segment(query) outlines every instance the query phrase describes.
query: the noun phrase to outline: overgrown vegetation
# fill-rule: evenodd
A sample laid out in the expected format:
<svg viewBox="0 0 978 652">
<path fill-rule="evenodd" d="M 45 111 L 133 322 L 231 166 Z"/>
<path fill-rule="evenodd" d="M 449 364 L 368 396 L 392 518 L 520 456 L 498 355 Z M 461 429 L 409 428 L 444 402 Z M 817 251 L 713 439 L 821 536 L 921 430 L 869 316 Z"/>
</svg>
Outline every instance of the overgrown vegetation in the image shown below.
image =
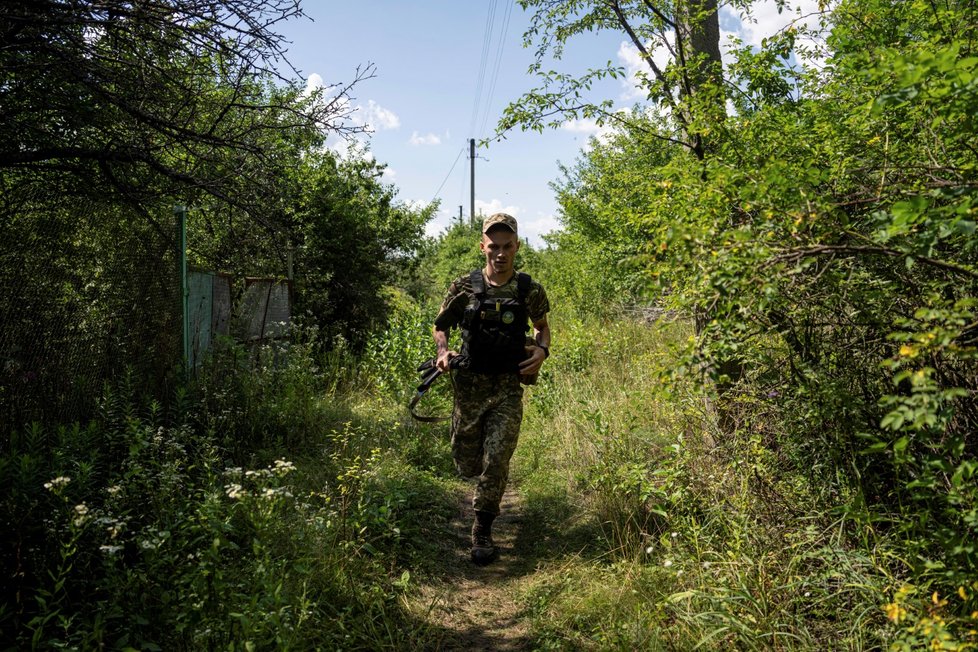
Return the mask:
<svg viewBox="0 0 978 652">
<path fill-rule="evenodd" d="M 576 78 L 555 73 L 504 116 L 503 127 L 542 128 L 547 120 L 586 116 L 618 125 L 556 183 L 564 228 L 542 252 L 524 248 L 520 264 L 545 284 L 553 306 L 554 352 L 527 396 L 524 429 L 513 467 L 538 569 L 524 578 L 519 596 L 540 649 L 975 649 L 978 645 L 978 538 L 975 207 L 976 15 L 972 4 L 849 0 L 826 6 L 820 46 L 801 46 L 804 29 L 795 25 L 756 48 L 735 48 L 726 71 L 701 39 L 714 3 L 527 2 L 541 55 L 595 29 L 622 29 L 643 48 L 660 41 L 688 54 L 643 79 L 651 107 L 624 113 L 577 103 L 589 82 L 621 71 L 600 68 Z M 258 11 L 258 2 L 213 3 L 191 26 L 152 12 L 108 16 L 96 3 L 2 9 L 12 47 L 3 49 L 3 93 L 14 116 L 0 173 L 5 296 L 2 383 L 0 631 L 6 647 L 399 649 L 428 647 L 439 640 L 417 602 L 416 584 L 436 576 L 457 494 L 444 428 L 410 423 L 404 409 L 420 361 L 431 354 L 430 321 L 448 281 L 478 264 L 477 227 L 459 224 L 429 242 L 420 233 L 433 208 L 410 209 L 378 180 L 382 165 L 322 152 L 323 126 L 344 118 L 255 64 L 280 53 L 270 25 L 293 14 L 287 3 L 262 8 L 255 51 L 220 28 L 222 12 Z M 291 262 L 300 316 L 286 345 L 220 343 L 192 383 L 181 381 L 172 327 L 177 315 L 170 206 L 175 198 L 197 205 L 190 224 L 192 263 L 228 271 L 281 276 Z M 32 71 L 51 71 L 64 59 L 84 65 L 102 84 L 81 90 L 70 132 L 85 136 L 70 153 L 45 112 L 34 117 Z M 131 98 L 155 93 L 161 75 L 173 82 L 150 108 L 163 114 L 191 96 L 199 101 L 181 137 L 125 110 Z M 434 414 L 448 411 L 449 384 L 442 382 L 425 401 Z M 264 181 L 245 193 L 223 171 L 230 165 Z M 145 77 L 120 74 L 146 64 Z"/>
<path fill-rule="evenodd" d="M 686 422 L 683 447 L 697 452 L 685 461 L 640 454 L 635 488 L 674 467 L 690 469 L 710 458 L 715 469 L 686 477 L 681 486 L 706 492 L 708 510 L 675 531 L 678 542 L 695 542 L 681 557 L 712 564 L 709 575 L 668 558 L 671 568 L 702 577 L 710 586 L 680 590 L 664 612 L 674 619 L 681 604 L 687 629 L 704 644 L 756 647 L 864 647 L 891 643 L 896 650 L 926 645 L 968 650 L 976 644 L 976 525 L 975 314 L 975 98 L 974 7 L 969 3 L 884 2 L 853 0 L 832 4 L 819 31 L 795 24 L 757 48 L 735 49 L 722 77 L 710 68 L 705 84 L 688 85 L 709 58 L 688 63 L 677 57 L 661 70 L 648 60 L 648 76 L 639 81 L 661 113 L 641 107 L 627 114 L 611 114 L 605 105 L 566 101 L 577 83 L 616 72 L 598 68 L 578 77 L 547 73 L 544 85 L 510 108 L 501 127 L 541 128 L 562 107 L 562 117 L 594 117 L 618 128 L 609 139 L 596 143 L 558 186 L 565 217 L 560 249 L 582 254 L 586 278 L 607 274 L 607 258 L 631 262 L 619 279 L 638 269 L 653 297 L 693 319 L 695 335 L 668 375 L 673 388 L 700 381 L 711 397 L 705 420 Z M 573 9 L 528 1 L 537 19 L 527 38 L 554 55 L 594 28 L 626 31 L 641 54 L 648 50 L 629 28 L 655 43 L 675 42 L 674 55 L 696 38 L 684 29 L 682 7 L 656 13 L 656 3 L 574 3 Z M 703 527 L 746 547 L 702 559 Z M 848 630 L 828 634 L 818 616 L 849 611 Z M 717 121 L 715 97 L 727 97 L 735 113 Z M 801 590 L 815 605 L 792 604 Z M 883 604 L 893 629 L 882 629 Z"/>
</svg>

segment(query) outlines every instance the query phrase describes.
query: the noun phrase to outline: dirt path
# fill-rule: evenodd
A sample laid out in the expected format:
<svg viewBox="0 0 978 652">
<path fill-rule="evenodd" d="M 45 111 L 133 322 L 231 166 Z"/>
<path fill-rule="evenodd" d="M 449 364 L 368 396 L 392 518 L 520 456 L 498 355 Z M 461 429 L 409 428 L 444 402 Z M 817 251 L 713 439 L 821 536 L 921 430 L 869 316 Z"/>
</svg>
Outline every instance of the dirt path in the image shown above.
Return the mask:
<svg viewBox="0 0 978 652">
<path fill-rule="evenodd" d="M 460 498 L 459 512 L 451 523 L 452 541 L 445 547 L 444 577 L 422 590 L 422 599 L 429 606 L 426 619 L 431 625 L 439 642 L 436 650 L 473 652 L 483 650 L 503 651 L 528 650 L 532 648 L 521 610 L 515 599 L 520 581 L 535 569 L 535 561 L 519 542 L 526 540 L 520 534 L 525 525 L 518 493 L 512 487 L 503 497 L 500 515 L 493 525 L 493 538 L 499 550 L 499 559 L 485 567 L 479 567 L 470 562 L 470 530 L 474 516 L 468 496 Z"/>
</svg>

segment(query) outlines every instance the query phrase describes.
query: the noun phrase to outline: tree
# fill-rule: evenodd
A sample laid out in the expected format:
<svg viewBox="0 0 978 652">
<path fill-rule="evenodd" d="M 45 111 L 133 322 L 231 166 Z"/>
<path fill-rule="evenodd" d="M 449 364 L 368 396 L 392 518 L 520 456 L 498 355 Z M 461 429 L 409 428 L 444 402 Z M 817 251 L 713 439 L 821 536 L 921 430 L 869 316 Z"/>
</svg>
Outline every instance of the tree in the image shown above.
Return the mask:
<svg viewBox="0 0 978 652">
<path fill-rule="evenodd" d="M 974 137 L 978 108 L 978 61 L 970 31 L 974 21 L 973 3 L 895 3 L 879 0 L 846 0 L 832 11 L 822 65 L 807 71 L 789 71 L 786 63 L 795 52 L 793 26 L 756 49 L 735 51 L 727 74 L 738 115 L 729 116 L 701 160 L 671 143 L 656 149 L 647 136 L 662 125 L 642 110 L 617 119 L 627 127 L 605 145 L 594 146 L 559 189 L 567 239 L 581 238 L 612 254 L 625 246 L 679 307 L 706 317 L 684 369 L 722 368 L 722 361 L 743 360 L 742 374 L 723 401 L 730 436 L 720 443 L 737 459 L 754 456 L 756 448 L 737 449 L 738 441 L 760 442 L 769 458 L 753 466 L 761 481 L 776 484 L 782 478 L 808 478 L 810 494 L 897 541 L 908 568 L 891 569 L 946 595 L 973 577 L 978 561 L 974 548 L 978 446 L 976 311 L 978 307 L 978 245 L 974 235 L 978 202 Z"/>
<path fill-rule="evenodd" d="M 370 76 L 372 68 L 359 69 L 351 83 L 337 87 L 329 102 L 319 97 L 302 99 L 299 87 L 279 70 L 292 70 L 284 56 L 284 43 L 273 27 L 302 13 L 293 0 L 193 0 L 32 2 L 16 0 L 0 7 L 0 167 L 9 190 L 57 187 L 60 194 L 116 196 L 137 205 L 164 192 L 172 195 L 182 188 L 199 189 L 225 203 L 242 206 L 258 216 L 255 199 L 261 192 L 238 192 L 245 187 L 265 188 L 270 174 L 262 168 L 280 163 L 281 147 L 268 149 L 269 136 L 285 145 L 299 136 L 309 146 L 327 131 L 347 135 L 360 129 L 344 121 L 351 110 L 347 93 L 358 82 Z"/>
<path fill-rule="evenodd" d="M 436 206 L 417 209 L 396 201 L 396 190 L 380 181 L 384 166 L 360 155 L 343 161 L 326 151 L 307 157 L 301 177 L 303 186 L 294 204 L 289 237 L 295 245 L 296 313 L 309 313 L 322 330 L 326 345 L 337 335 L 360 347 L 373 329 L 383 324 L 388 312 L 381 289 L 395 284 L 413 259 L 422 239 L 424 225 L 430 218 Z"/>
<path fill-rule="evenodd" d="M 521 7 L 534 10 L 530 28 L 524 35 L 525 46 L 536 45 L 536 60 L 529 70 L 544 82 L 507 107 L 497 129 L 497 136 L 514 127 L 539 130 L 546 126 L 557 127 L 567 119 L 590 118 L 601 124 L 610 123 L 633 129 L 644 129 L 643 122 L 630 119 L 629 114 L 614 111 L 611 100 L 597 102 L 587 99 L 587 92 L 596 80 L 623 77 L 624 69 L 611 63 L 591 69 L 579 76 L 544 70 L 543 64 L 548 55 L 560 59 L 571 38 L 590 32 L 612 30 L 624 33 L 639 53 L 647 69 L 639 75 L 649 99 L 672 117 L 677 131 L 654 131 L 657 137 L 684 147 L 701 160 L 709 148 L 708 137 L 725 115 L 716 0 L 680 0 L 670 3 L 647 0 L 574 0 L 570 2 L 556 2 L 552 0 L 520 0 Z M 662 67 L 656 60 L 656 49 L 668 54 L 668 64 Z"/>
<path fill-rule="evenodd" d="M 361 129 L 347 121 L 351 88 L 372 74 L 368 65 L 347 84 L 307 96 L 293 77 L 276 24 L 302 15 L 297 2 L 282 0 L 41 1 L 16 0 L 0 4 L 0 256 L 3 260 L 0 316 L 6 327 L 0 341 L 0 416 L 13 419 L 86 417 L 104 381 L 129 366 L 142 375 L 140 385 L 162 400 L 173 382 L 180 351 L 177 251 L 171 206 L 178 201 L 192 206 L 191 223 L 192 249 L 215 251 L 220 242 L 224 262 L 236 253 L 257 265 L 248 272 L 264 271 L 279 233 L 287 232 L 304 153 L 320 146 L 327 134 L 351 135 Z"/>
</svg>

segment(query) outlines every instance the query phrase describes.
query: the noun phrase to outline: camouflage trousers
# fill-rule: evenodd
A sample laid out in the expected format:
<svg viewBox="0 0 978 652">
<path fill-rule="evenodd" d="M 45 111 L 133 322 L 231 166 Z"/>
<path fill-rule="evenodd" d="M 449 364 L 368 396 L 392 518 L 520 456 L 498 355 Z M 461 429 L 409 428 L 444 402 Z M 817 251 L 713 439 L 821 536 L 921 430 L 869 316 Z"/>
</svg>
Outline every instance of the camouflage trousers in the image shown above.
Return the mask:
<svg viewBox="0 0 978 652">
<path fill-rule="evenodd" d="M 473 503 L 474 509 L 498 514 L 500 502 L 507 484 L 510 460 L 516 448 L 521 424 L 523 389 L 516 374 L 490 375 L 459 371 L 453 374 L 455 401 L 452 417 L 451 440 L 453 460 L 460 475 L 477 480 Z"/>
</svg>

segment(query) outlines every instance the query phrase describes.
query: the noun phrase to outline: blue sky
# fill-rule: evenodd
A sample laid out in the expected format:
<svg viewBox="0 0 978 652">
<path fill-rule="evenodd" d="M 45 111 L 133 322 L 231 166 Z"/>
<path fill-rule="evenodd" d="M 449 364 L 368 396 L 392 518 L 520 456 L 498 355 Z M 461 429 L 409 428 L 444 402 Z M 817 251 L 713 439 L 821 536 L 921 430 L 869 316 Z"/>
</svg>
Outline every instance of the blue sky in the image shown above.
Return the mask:
<svg viewBox="0 0 978 652">
<path fill-rule="evenodd" d="M 522 47 L 522 36 L 531 18 L 512 0 L 360 0 L 356 3 L 325 0 L 304 0 L 302 6 L 309 19 L 289 21 L 278 28 L 290 41 L 287 57 L 311 86 L 350 82 L 358 66 L 375 65 L 375 76 L 354 88 L 352 102 L 357 109 L 354 119 L 370 125 L 372 133 L 365 137 L 372 157 L 388 166 L 384 179 L 398 188 L 398 199 L 413 203 L 441 199 L 441 211 L 428 226 L 428 234 L 438 234 L 458 213 L 460 204 L 466 217 L 470 213 L 468 140 L 490 135 L 505 106 L 536 85 L 527 74 L 534 52 Z M 540 235 L 559 228 L 558 207 L 549 184 L 560 176 L 558 162 L 571 166 L 597 128 L 592 124 L 577 121 L 543 133 L 513 131 L 505 140 L 477 149 L 475 168 L 476 213 L 489 214 L 503 209 L 518 218 L 522 237 L 535 246 L 543 245 Z M 579 38 L 572 43 L 563 59 L 553 65 L 561 71 L 580 72 L 610 60 L 633 70 L 638 60 L 622 34 L 606 32 Z M 746 21 L 725 7 L 721 13 L 721 30 L 726 34 L 736 34 L 749 43 L 756 43 L 798 16 L 792 9 L 778 15 L 772 0 L 757 3 L 752 20 Z M 629 82 L 610 81 L 594 91 L 626 108 L 637 99 Z M 817 0 L 794 0 L 804 16 L 813 11 Z"/>
</svg>

